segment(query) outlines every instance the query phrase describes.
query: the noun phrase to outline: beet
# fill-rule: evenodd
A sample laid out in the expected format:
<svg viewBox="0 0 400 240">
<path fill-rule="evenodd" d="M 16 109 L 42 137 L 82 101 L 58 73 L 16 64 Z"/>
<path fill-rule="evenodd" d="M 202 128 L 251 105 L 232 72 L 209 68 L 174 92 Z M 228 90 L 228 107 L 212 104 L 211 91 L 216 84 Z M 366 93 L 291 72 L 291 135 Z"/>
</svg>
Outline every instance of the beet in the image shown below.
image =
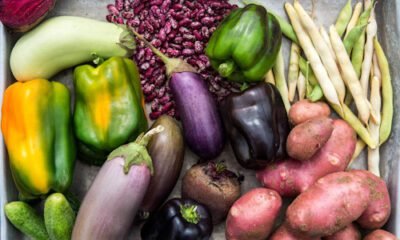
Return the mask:
<svg viewBox="0 0 400 240">
<path fill-rule="evenodd" d="M 25 32 L 29 30 L 39 23 L 47 14 L 54 7 L 56 0 L 0 0 L 0 21 L 5 25 L 13 30 L 17 32 Z"/>
<path fill-rule="evenodd" d="M 214 224 L 221 222 L 225 218 L 234 202 L 240 197 L 240 183 L 236 174 L 228 170 L 224 164 L 220 162 L 218 163 L 211 161 L 209 163 L 197 164 L 193 166 L 187 171 L 182 180 L 182 198 L 191 198 L 205 205 L 209 208 L 212 215 L 212 219 Z"/>
</svg>

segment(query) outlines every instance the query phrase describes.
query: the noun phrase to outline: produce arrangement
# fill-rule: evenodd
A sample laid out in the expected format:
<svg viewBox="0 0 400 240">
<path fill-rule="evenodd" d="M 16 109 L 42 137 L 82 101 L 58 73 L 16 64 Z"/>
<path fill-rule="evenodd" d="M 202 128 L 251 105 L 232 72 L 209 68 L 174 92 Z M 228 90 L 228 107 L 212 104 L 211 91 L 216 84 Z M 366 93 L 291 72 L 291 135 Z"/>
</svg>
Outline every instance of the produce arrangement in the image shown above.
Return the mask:
<svg viewBox="0 0 400 240">
<path fill-rule="evenodd" d="M 214 231 L 223 224 L 227 240 L 301 239 L 398 239 L 384 228 L 393 209 L 388 188 L 381 176 L 379 147 L 390 138 L 393 115 L 393 92 L 389 64 L 378 37 L 374 0 L 366 0 L 355 5 L 349 0 L 338 15 L 336 23 L 326 29 L 297 0 L 284 5 L 289 21 L 255 1 L 244 0 L 242 8 L 225 0 L 167 0 L 163 1 L 117 0 L 108 6 L 107 22 L 74 16 L 44 17 L 54 7 L 55 1 L 5 1 L 0 6 L 0 20 L 13 31 L 25 31 L 13 46 L 9 59 L 11 71 L 15 80 L 4 92 L 1 127 L 7 150 L 9 166 L 19 197 L 2 207 L 9 222 L 30 239 L 46 240 L 83 239 L 132 239 L 132 232 L 140 232 L 141 240 L 212 239 Z M 78 200 L 71 185 L 77 160 L 99 170 L 84 197 Z M 73 90 L 55 80 L 58 73 L 68 70 L 74 71 L 70 78 Z M 247 181 L 242 172 L 254 175 L 260 184 L 245 192 L 242 185 Z M 363 159 L 357 156 L 366 148 L 368 169 L 353 169 L 352 164 Z M 284 37 L 291 43 L 288 72 L 285 72 Z M 197 157 L 198 162 L 186 170 L 183 166 L 189 152 Z M 229 143 L 232 159 L 219 159 Z M 239 172 L 229 168 L 227 162 L 238 162 Z M 170 196 L 174 188 L 179 189 L 180 197 Z"/>
</svg>

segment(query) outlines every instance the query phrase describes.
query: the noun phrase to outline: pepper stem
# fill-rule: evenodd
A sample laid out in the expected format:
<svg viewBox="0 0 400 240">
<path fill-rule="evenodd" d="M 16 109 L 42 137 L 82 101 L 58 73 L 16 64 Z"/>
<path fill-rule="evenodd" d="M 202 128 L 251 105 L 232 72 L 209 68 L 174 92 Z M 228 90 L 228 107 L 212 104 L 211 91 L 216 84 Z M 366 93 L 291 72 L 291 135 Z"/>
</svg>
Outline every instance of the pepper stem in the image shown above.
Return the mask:
<svg viewBox="0 0 400 240">
<path fill-rule="evenodd" d="M 218 70 L 219 74 L 223 77 L 228 77 L 234 72 L 236 68 L 236 63 L 235 65 L 234 61 L 228 61 L 219 65 Z"/>
<path fill-rule="evenodd" d="M 152 129 L 145 134 L 143 133 L 139 135 L 135 141 L 121 146 L 110 153 L 107 160 L 111 160 L 115 158 L 120 157 L 124 159 L 124 163 L 123 168 L 125 174 L 128 174 L 130 169 L 134 165 L 139 165 L 143 164 L 147 166 L 152 175 L 154 171 L 153 167 L 152 160 L 146 148 L 146 147 L 152 136 L 163 131 L 164 127 L 160 125 Z"/>
<path fill-rule="evenodd" d="M 181 205 L 180 210 L 180 212 L 182 216 L 186 221 L 190 223 L 196 224 L 198 223 L 200 219 L 199 215 L 197 211 L 197 206 L 191 205 Z"/>
<path fill-rule="evenodd" d="M 179 72 L 196 72 L 196 70 L 191 65 L 187 63 L 183 60 L 178 58 L 170 58 L 168 57 L 155 47 L 149 42 L 140 34 L 136 32 L 133 28 L 130 28 L 131 30 L 138 39 L 144 42 L 146 46 L 150 48 L 153 52 L 155 54 L 163 61 L 166 67 L 166 72 L 169 77 L 172 73 Z"/>
</svg>

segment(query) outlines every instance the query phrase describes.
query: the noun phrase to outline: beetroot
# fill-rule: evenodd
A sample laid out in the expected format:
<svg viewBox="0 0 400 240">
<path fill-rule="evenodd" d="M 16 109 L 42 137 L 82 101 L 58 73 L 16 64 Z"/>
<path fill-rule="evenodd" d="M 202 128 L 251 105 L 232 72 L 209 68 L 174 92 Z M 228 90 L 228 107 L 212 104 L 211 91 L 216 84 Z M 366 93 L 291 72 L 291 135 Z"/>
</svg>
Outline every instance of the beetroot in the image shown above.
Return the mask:
<svg viewBox="0 0 400 240">
<path fill-rule="evenodd" d="M 39 23 L 47 14 L 54 7 L 56 0 L 0 0 L 0 21 L 5 25 L 13 30 L 17 32 L 25 32 L 29 30 Z"/>
<path fill-rule="evenodd" d="M 201 164 L 194 165 L 187 171 L 182 180 L 182 197 L 193 199 L 207 206 L 211 211 L 213 223 L 216 224 L 222 221 L 226 216 L 231 206 L 240 196 L 240 185 L 237 175 L 228 170 L 224 164 L 220 162 L 218 163 L 211 161 L 210 162 Z"/>
</svg>

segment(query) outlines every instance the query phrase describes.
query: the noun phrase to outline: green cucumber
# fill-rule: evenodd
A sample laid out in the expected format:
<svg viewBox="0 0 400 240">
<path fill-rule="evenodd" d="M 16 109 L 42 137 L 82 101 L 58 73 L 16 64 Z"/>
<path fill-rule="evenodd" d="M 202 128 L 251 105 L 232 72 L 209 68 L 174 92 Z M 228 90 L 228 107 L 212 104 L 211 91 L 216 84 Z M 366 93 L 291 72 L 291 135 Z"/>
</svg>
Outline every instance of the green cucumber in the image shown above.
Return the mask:
<svg viewBox="0 0 400 240">
<path fill-rule="evenodd" d="M 11 202 L 5 205 L 5 214 L 10 222 L 19 230 L 26 235 L 32 239 L 39 240 L 48 240 L 49 236 L 46 230 L 46 228 L 42 217 L 38 215 L 36 211 L 31 206 L 24 202 L 20 201 L 14 201 L 16 202 Z"/>
<path fill-rule="evenodd" d="M 47 198 L 45 202 L 44 209 L 44 214 L 45 224 L 46 228 L 51 240 L 70 240 L 71 238 L 76 215 L 69 203 L 62 193 L 54 193 Z"/>
</svg>

